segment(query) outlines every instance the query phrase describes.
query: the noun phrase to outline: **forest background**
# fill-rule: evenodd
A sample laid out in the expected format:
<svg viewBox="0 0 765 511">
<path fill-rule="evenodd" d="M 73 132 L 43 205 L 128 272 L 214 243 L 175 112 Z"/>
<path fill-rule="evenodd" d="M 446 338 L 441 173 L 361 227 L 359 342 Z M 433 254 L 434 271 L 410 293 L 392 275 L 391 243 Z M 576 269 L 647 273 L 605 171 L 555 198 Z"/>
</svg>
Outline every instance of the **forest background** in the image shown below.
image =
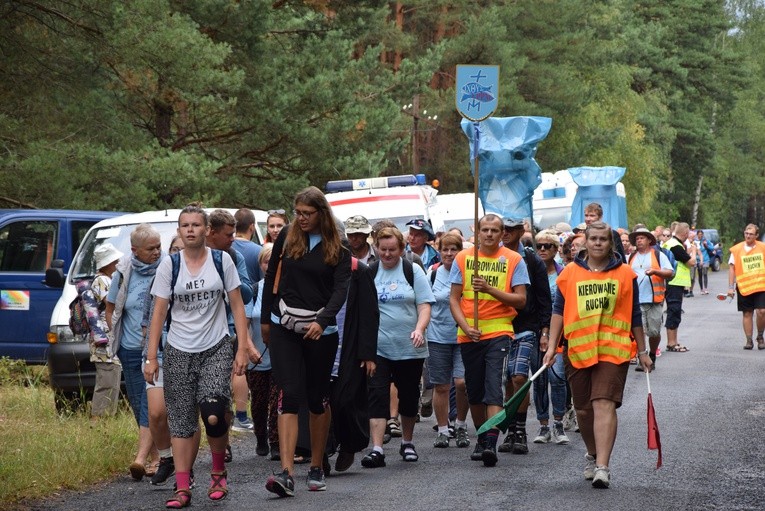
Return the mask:
<svg viewBox="0 0 765 511">
<path fill-rule="evenodd" d="M 182 206 L 192 200 L 223 207 L 289 208 L 294 192 L 310 183 L 322 188 L 327 180 L 421 172 L 440 181 L 441 194 L 472 190 L 467 145 L 454 104 L 454 77 L 456 64 L 495 64 L 501 66 L 498 116 L 532 115 L 552 117 L 553 129 L 540 146 L 536 158 L 545 173 L 576 166 L 626 166 L 629 220 L 653 225 L 679 218 L 736 238 L 748 221 L 765 225 L 765 5 L 759 0 L 413 0 L 406 2 L 354 0 L 4 0 L 0 12 L 0 206 L 138 211 Z"/>
</svg>

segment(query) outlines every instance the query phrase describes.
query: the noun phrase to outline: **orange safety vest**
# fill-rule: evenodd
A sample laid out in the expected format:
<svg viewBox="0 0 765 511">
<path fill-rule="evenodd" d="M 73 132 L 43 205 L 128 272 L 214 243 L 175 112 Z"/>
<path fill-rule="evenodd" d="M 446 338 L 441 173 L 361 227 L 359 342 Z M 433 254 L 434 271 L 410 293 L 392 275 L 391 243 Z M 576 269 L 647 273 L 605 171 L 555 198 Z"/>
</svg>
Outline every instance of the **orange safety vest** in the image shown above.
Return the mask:
<svg viewBox="0 0 765 511">
<path fill-rule="evenodd" d="M 512 336 L 514 332 L 512 321 L 517 315 L 517 311 L 512 307 L 504 304 L 487 293 L 478 293 L 478 328 L 482 331 L 481 340 L 494 338 L 504 335 Z M 478 272 L 491 286 L 507 292 L 512 292 L 512 277 L 516 267 L 522 259 L 518 253 L 505 247 L 500 247 L 497 253 L 491 256 L 486 255 L 479 250 L 478 259 Z M 475 294 L 472 287 L 472 277 L 474 270 L 473 249 L 465 249 L 456 256 L 455 261 L 461 272 L 463 279 L 463 289 L 460 307 L 469 325 L 473 326 L 474 318 L 473 306 Z M 458 328 L 458 343 L 472 342 L 462 329 Z"/>
<path fill-rule="evenodd" d="M 633 292 L 633 282 L 636 276 L 631 267 L 625 264 L 604 272 L 592 272 L 574 263 L 567 265 L 557 280 L 558 287 L 565 300 L 563 316 L 564 326 L 564 334 L 568 341 L 568 356 L 572 366 L 579 369 L 592 366 L 602 361 L 620 364 L 630 361 L 633 300 L 637 298 Z"/>
<path fill-rule="evenodd" d="M 744 251 L 745 241 L 731 247 L 730 251 L 734 258 L 734 266 L 738 291 L 742 295 L 747 296 L 759 292 L 765 291 L 765 243 L 756 240 L 754 249 L 747 252 Z"/>
<path fill-rule="evenodd" d="M 653 294 L 653 303 L 663 303 L 665 298 L 666 286 L 666 282 L 664 278 L 655 274 L 650 276 L 650 281 Z M 657 257 L 657 249 L 651 246 L 650 251 L 651 256 L 650 259 L 651 268 L 655 270 L 661 270 L 660 262 Z M 637 255 L 637 251 L 636 253 L 631 254 L 629 260 L 631 265 L 633 260 Z"/>
</svg>

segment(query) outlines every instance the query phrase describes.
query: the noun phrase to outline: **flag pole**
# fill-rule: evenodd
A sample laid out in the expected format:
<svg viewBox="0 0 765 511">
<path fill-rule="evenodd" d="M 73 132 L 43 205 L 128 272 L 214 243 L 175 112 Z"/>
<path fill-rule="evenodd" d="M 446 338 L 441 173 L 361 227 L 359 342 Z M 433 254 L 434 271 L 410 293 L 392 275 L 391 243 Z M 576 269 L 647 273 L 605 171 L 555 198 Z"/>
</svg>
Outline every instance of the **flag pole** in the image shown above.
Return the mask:
<svg viewBox="0 0 765 511">
<path fill-rule="evenodd" d="M 479 139 L 480 135 L 479 122 L 474 122 L 474 165 L 475 169 L 474 176 L 474 239 L 473 266 L 474 268 L 473 277 L 478 277 L 478 252 L 479 248 L 478 244 L 479 238 L 479 211 L 478 207 L 479 195 L 479 149 L 480 143 Z M 478 330 L 479 314 L 478 294 L 474 292 L 473 309 L 473 327 Z"/>
</svg>

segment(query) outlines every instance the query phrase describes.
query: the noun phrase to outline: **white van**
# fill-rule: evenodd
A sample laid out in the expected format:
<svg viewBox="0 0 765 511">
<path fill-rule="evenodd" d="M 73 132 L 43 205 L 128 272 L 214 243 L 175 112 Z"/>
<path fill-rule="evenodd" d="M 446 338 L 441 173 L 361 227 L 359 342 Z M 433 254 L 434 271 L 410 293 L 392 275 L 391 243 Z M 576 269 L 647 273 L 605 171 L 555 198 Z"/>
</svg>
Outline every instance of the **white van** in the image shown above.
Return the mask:
<svg viewBox="0 0 765 511">
<path fill-rule="evenodd" d="M 96 272 L 94 256 L 94 251 L 99 245 L 108 242 L 125 254 L 131 253 L 130 234 L 140 223 L 150 223 L 160 233 L 162 249 L 165 254 L 177 230 L 180 209 L 167 210 L 128 214 L 103 220 L 94 225 L 86 234 L 75 255 L 65 280 L 62 273 L 61 283 L 63 291 L 52 313 L 48 336 L 48 364 L 51 386 L 54 390 L 56 398 L 56 405 L 59 410 L 71 409 L 78 404 L 82 404 L 92 393 L 95 381 L 95 366 L 90 360 L 88 343 L 83 337 L 73 335 L 69 327 L 69 305 L 76 296 L 76 283 L 80 280 L 94 277 Z M 256 225 L 255 235 L 257 239 L 252 241 L 263 242 L 261 226 Z M 267 215 L 260 211 L 255 211 L 256 223 L 264 220 Z M 236 209 L 228 209 L 233 215 Z"/>
<path fill-rule="evenodd" d="M 352 180 L 331 181 L 326 184 L 326 197 L 335 215 L 341 222 L 355 215 L 363 215 L 372 224 L 380 220 L 389 219 L 404 233 L 409 232 L 406 223 L 413 219 L 418 218 L 429 221 L 435 233 L 444 230 L 444 222 L 441 216 L 436 197 L 438 190 L 426 184 L 424 175 L 400 175 L 402 176 L 381 177 Z"/>
</svg>

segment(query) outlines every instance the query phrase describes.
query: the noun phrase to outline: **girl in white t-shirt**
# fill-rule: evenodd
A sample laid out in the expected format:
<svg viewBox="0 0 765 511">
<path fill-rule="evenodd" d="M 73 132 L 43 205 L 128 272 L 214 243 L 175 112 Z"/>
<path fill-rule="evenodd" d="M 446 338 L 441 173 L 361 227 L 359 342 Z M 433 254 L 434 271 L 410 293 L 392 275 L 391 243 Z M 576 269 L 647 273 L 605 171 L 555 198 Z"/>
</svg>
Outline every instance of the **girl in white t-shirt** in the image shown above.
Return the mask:
<svg viewBox="0 0 765 511">
<path fill-rule="evenodd" d="M 238 274 L 230 256 L 224 252 L 220 253 L 223 272 L 223 282 L 215 265 L 213 252 L 204 245 L 209 226 L 206 212 L 197 205 L 189 205 L 179 215 L 178 235 L 183 239 L 185 248 L 179 255 L 177 278 L 172 290 L 173 258 L 168 257 L 159 266 L 152 289 L 155 300 L 144 373 L 147 382 L 152 383 L 158 374 L 157 353 L 163 326 L 170 306 L 171 321 L 164 350 L 163 368 L 165 396 L 176 474 L 176 493 L 165 503 L 168 508 L 186 508 L 191 502 L 190 473 L 199 444 L 198 419 L 201 412 L 212 456 L 211 483 L 208 492 L 210 500 L 222 500 L 227 494 L 225 458 L 229 427 L 227 413 L 231 406 L 230 383 L 232 367 L 237 375 L 244 374 L 249 358 L 256 361 L 260 357 L 249 336 Z M 227 324 L 225 295 L 228 299 L 234 317 L 239 349 L 235 355 Z"/>
</svg>

